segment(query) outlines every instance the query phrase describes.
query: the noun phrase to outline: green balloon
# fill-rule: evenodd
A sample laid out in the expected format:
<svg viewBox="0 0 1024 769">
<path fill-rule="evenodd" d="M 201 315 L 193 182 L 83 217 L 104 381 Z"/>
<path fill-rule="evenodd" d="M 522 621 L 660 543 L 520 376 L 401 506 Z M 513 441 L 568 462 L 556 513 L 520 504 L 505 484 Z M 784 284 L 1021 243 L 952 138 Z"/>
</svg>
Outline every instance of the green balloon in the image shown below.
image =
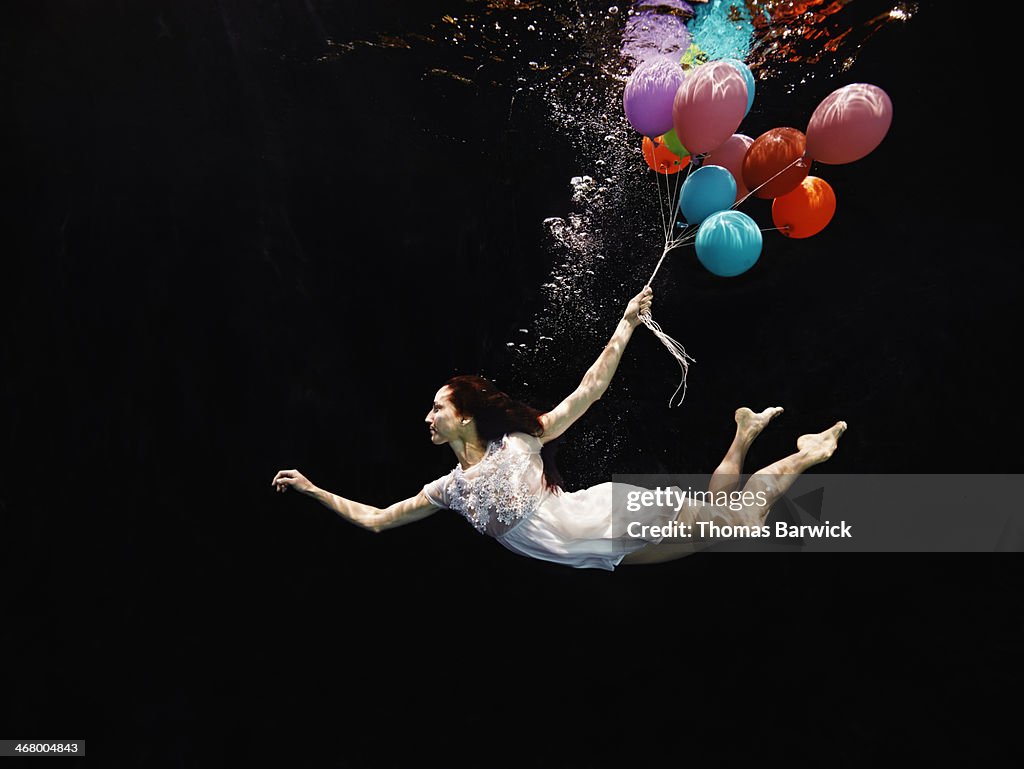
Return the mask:
<svg viewBox="0 0 1024 769">
<path fill-rule="evenodd" d="M 682 158 L 689 156 L 690 152 L 683 146 L 674 129 L 663 135 L 663 140 L 667 148 L 674 154 Z"/>
</svg>

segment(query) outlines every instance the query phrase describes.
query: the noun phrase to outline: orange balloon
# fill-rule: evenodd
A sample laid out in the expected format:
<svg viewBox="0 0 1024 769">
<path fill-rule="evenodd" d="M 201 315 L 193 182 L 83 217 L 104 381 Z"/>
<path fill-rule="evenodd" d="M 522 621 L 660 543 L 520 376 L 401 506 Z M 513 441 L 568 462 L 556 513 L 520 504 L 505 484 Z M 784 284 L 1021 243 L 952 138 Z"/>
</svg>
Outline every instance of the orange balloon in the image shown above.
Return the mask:
<svg viewBox="0 0 1024 769">
<path fill-rule="evenodd" d="M 836 209 L 836 198 L 833 190 L 827 182 L 820 178 L 807 176 L 797 188 L 773 201 L 772 208 L 772 219 L 783 235 L 793 238 L 805 238 L 817 234 L 831 221 Z"/>
<path fill-rule="evenodd" d="M 806 140 L 804 133 L 794 128 L 781 127 L 769 130 L 757 138 L 747 151 L 743 161 L 742 172 L 744 183 L 754 196 L 766 199 L 777 198 L 796 188 L 809 172 L 810 160 L 805 158 Z"/>
<path fill-rule="evenodd" d="M 645 160 L 651 169 L 663 174 L 675 174 L 690 162 L 690 157 L 681 158 L 669 150 L 665 144 L 663 135 L 653 139 L 645 136 L 642 143 L 642 149 Z"/>
</svg>

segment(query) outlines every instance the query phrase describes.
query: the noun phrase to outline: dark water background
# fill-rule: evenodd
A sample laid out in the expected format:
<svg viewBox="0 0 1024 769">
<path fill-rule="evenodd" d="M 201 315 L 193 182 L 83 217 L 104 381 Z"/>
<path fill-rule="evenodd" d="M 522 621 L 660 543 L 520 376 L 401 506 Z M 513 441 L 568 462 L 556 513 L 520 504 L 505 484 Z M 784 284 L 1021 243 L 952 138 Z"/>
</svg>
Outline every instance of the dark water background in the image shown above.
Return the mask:
<svg viewBox="0 0 1024 769">
<path fill-rule="evenodd" d="M 747 741 L 800 755 L 828 745 L 830 763 L 863 763 L 911 710 L 931 720 L 951 751 L 984 761 L 990 735 L 957 719 L 965 690 L 984 700 L 998 689 L 990 667 L 1019 641 L 1019 563 L 956 555 L 823 558 L 698 556 L 650 569 L 582 573 L 513 556 L 449 513 L 375 537 L 343 523 L 306 498 L 274 495 L 268 483 L 278 469 L 296 468 L 335 493 L 383 507 L 451 469 L 452 455 L 430 446 L 422 421 L 436 387 L 453 373 L 482 372 L 544 408 L 572 390 L 661 253 L 651 179 L 623 164 L 605 196 L 575 195 L 570 180 L 630 156 L 593 143 L 603 135 L 623 138 L 621 114 L 602 113 L 617 82 L 607 65 L 618 21 L 603 3 L 530 4 L 513 26 L 511 3 L 407 2 L 62 2 L 16 3 L 3 11 L 5 276 L 0 280 L 3 558 L 4 736 L 85 737 L 99 765 L 208 766 L 297 763 L 326 748 L 338 766 L 404 766 L 477 748 L 492 757 L 476 765 L 591 766 L 677 746 L 674 761 L 696 753 L 760 755 Z M 769 232 L 757 267 L 731 282 L 712 278 L 683 250 L 658 275 L 654 316 L 697 358 L 683 408 L 667 410 L 677 368 L 653 337 L 638 330 L 609 392 L 563 442 L 560 468 L 574 489 L 616 472 L 710 472 L 729 442 L 735 407 L 784 404 L 787 414 L 758 440 L 749 462 L 763 465 L 791 451 L 796 436 L 845 419 L 850 425 L 829 472 L 1019 473 L 1013 368 L 1021 271 L 1003 165 L 1005 102 L 986 96 L 1005 70 L 969 50 L 962 5 L 920 2 L 907 22 L 870 25 L 890 4 L 856 0 L 828 23 L 850 25 L 846 45 L 817 63 L 766 61 L 746 133 L 805 123 L 820 98 L 845 82 L 875 82 L 893 97 L 895 119 L 884 144 L 861 162 L 811 171 L 830 181 L 840 202 L 835 220 L 816 238 L 793 242 Z M 505 24 L 512 41 L 444 21 L 461 15 Z M 559 240 L 544 220 L 577 215 L 583 242 Z M 752 200 L 746 211 L 770 227 L 767 203 Z M 921 737 L 899 733 L 910 752 L 932 748 Z"/>
</svg>

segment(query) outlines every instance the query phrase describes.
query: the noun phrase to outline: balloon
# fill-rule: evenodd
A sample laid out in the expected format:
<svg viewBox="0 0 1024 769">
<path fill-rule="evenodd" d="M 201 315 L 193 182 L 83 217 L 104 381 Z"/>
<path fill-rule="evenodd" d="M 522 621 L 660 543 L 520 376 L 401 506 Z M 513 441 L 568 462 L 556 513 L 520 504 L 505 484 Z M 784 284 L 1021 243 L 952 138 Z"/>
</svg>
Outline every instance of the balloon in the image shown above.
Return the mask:
<svg viewBox="0 0 1024 769">
<path fill-rule="evenodd" d="M 705 157 L 704 162 L 724 167 L 732 174 L 736 183 L 736 202 L 747 196 L 749 191 L 743 180 L 742 169 L 742 163 L 747 152 L 754 140 L 750 137 L 742 134 L 734 134 L 728 140 Z"/>
<path fill-rule="evenodd" d="M 852 162 L 866 156 L 879 145 L 887 133 L 891 124 L 893 107 L 890 98 L 882 89 L 870 84 L 856 83 L 838 89 L 825 98 L 813 112 L 807 128 L 807 153 L 812 158 L 826 164 L 840 164 Z"/>
<path fill-rule="evenodd" d="M 686 149 L 680 141 L 674 129 L 665 134 L 661 137 L 668 149 L 681 158 L 689 156 L 690 152 Z"/>
<path fill-rule="evenodd" d="M 675 95 L 672 110 L 674 128 L 680 140 L 691 153 L 707 153 L 717 148 L 732 135 L 744 117 L 747 101 L 747 88 L 743 77 L 734 66 L 723 61 L 715 61 L 698 67 L 679 87 Z"/>
<path fill-rule="evenodd" d="M 642 141 L 642 149 L 645 160 L 651 169 L 664 174 L 674 174 L 686 166 L 690 160 L 689 156 L 681 158 L 667 147 L 663 136 L 653 139 L 645 136 Z"/>
<path fill-rule="evenodd" d="M 754 101 L 755 93 L 755 79 L 749 67 L 742 60 L 731 58 L 726 58 L 721 60 L 734 66 L 744 78 L 747 89 L 747 104 L 744 116 L 748 115 Z"/>
<path fill-rule="evenodd" d="M 769 130 L 757 138 L 749 148 L 742 164 L 742 173 L 745 184 L 756 197 L 768 199 L 778 197 L 794 189 L 808 175 L 810 163 L 805 157 L 806 141 L 805 135 L 798 129 L 783 127 Z"/>
<path fill-rule="evenodd" d="M 836 209 L 836 197 L 831 187 L 825 180 L 808 175 L 798 187 L 785 195 L 774 199 L 772 206 L 772 219 L 783 235 L 794 238 L 805 238 L 817 234 L 831 221 Z"/>
<path fill-rule="evenodd" d="M 679 198 L 679 207 L 687 223 L 691 225 L 699 224 L 712 214 L 729 208 L 736 199 L 736 185 L 731 173 L 721 166 L 706 164 L 689 174 L 682 186 Z"/>
<path fill-rule="evenodd" d="M 706 269 L 718 276 L 729 277 L 739 275 L 752 267 L 759 258 L 762 246 L 762 235 L 756 223 L 745 213 L 733 210 L 715 213 L 706 218 L 700 226 L 695 242 L 695 249 L 699 260 Z"/>
<path fill-rule="evenodd" d="M 686 77 L 684 70 L 677 62 L 667 58 L 654 58 L 641 63 L 628 78 L 623 95 L 623 105 L 626 117 L 634 129 L 643 135 L 653 137 L 660 136 L 673 128 L 673 105 L 675 94 Z"/>
</svg>

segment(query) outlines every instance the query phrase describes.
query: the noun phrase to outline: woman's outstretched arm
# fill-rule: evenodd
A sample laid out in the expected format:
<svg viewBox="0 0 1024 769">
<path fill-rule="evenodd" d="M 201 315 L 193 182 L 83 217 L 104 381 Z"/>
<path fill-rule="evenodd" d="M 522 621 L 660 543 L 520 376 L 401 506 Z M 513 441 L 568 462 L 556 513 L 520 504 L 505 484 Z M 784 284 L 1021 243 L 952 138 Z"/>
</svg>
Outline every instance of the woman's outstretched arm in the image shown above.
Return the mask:
<svg viewBox="0 0 1024 769">
<path fill-rule="evenodd" d="M 442 508 L 428 501 L 422 489 L 416 496 L 394 503 L 383 509 L 373 506 L 353 501 L 319 488 L 313 484 L 297 470 L 282 470 L 277 473 L 271 483 L 277 491 L 283 492 L 291 488 L 318 501 L 326 507 L 347 520 L 365 529 L 376 532 L 421 520 Z"/>
<path fill-rule="evenodd" d="M 601 397 L 609 386 L 633 331 L 640 322 L 640 316 L 650 311 L 653 293 L 648 285 L 630 301 L 610 340 L 596 361 L 588 370 L 576 390 L 554 408 L 540 417 L 543 433 L 538 437 L 542 444 L 558 437 L 586 412 L 590 405 Z"/>
</svg>

